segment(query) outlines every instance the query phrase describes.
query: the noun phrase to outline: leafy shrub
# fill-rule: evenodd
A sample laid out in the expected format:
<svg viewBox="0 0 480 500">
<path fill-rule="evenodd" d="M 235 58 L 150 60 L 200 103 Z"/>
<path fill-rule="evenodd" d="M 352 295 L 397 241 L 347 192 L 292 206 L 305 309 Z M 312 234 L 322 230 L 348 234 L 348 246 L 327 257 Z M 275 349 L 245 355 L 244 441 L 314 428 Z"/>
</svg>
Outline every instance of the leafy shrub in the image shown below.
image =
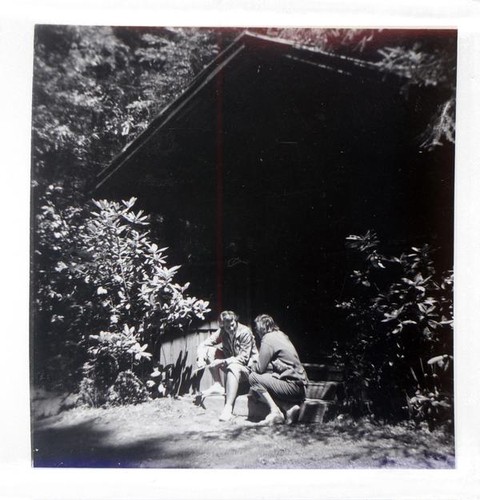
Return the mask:
<svg viewBox="0 0 480 500">
<path fill-rule="evenodd" d="M 117 405 L 115 406 L 130 404 L 137 404 L 145 402 L 149 399 L 148 392 L 145 386 L 139 378 L 131 371 L 127 370 L 119 373 L 115 383 L 108 389 L 107 402 L 111 405 Z"/>
<path fill-rule="evenodd" d="M 407 397 L 407 406 L 410 418 L 414 420 L 418 426 L 425 421 L 430 431 L 440 425 L 445 424 L 449 430 L 453 430 L 453 379 L 452 374 L 453 356 L 445 354 L 431 358 L 427 363 L 427 370 L 420 359 L 420 370 L 415 371 L 412 367 L 412 375 L 417 384 L 417 389 L 415 393 L 412 397 Z"/>
<path fill-rule="evenodd" d="M 351 299 L 336 304 L 344 312 L 351 327 L 351 335 L 338 342 L 335 348 L 335 359 L 345 367 L 345 405 L 347 410 L 357 415 L 368 413 L 380 418 L 397 419 L 408 416 L 405 399 L 413 398 L 423 391 L 432 392 L 432 388 L 420 383 L 413 369 L 419 361 L 445 355 L 451 356 L 453 348 L 453 335 L 452 272 L 439 277 L 434 268 L 429 245 L 419 248 L 414 247 L 399 257 L 389 257 L 380 253 L 378 240 L 374 232 L 370 231 L 362 236 L 348 236 L 346 246 L 353 251 L 358 267 L 352 274 L 353 290 Z M 410 415 L 417 404 L 418 400 L 412 400 Z M 416 411 L 417 417 L 423 413 Z"/>
<path fill-rule="evenodd" d="M 105 395 L 102 391 L 98 390 L 95 383 L 93 379 L 88 377 L 83 377 L 79 385 L 79 391 L 78 404 L 87 406 L 96 407 L 101 406 L 105 401 Z"/>
<path fill-rule="evenodd" d="M 151 240 L 148 216 L 141 211 L 134 212 L 135 199 L 119 203 L 108 201 L 92 201 L 88 206 L 57 208 L 55 194 L 61 194 L 61 188 L 50 186 L 36 219 L 34 274 L 35 374 L 38 381 L 62 385 L 75 385 L 84 377 L 94 381 L 98 394 L 91 398 L 93 402 L 102 400 L 107 385 L 113 383 L 120 371 L 131 370 L 141 378 L 152 370 L 147 366 L 163 333 L 169 329 L 183 330 L 195 318 L 203 318 L 208 309 L 208 302 L 186 295 L 189 284 L 181 285 L 173 281 L 180 266 L 167 267 L 165 250 Z M 69 349 L 76 352 L 77 356 L 68 356 Z"/>
<path fill-rule="evenodd" d="M 149 378 L 146 382 L 146 385 L 152 397 L 162 397 L 173 394 L 173 378 L 171 364 L 170 367 L 165 367 L 158 362 L 154 366 L 154 370 L 150 373 Z"/>
</svg>

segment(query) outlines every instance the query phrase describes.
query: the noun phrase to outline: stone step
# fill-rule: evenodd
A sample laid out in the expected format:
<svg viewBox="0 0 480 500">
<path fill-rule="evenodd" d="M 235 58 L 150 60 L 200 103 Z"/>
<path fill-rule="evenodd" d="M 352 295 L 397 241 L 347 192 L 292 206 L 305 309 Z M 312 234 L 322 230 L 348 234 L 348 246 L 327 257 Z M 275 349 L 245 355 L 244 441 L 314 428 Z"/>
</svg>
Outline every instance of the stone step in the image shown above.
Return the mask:
<svg viewBox="0 0 480 500">
<path fill-rule="evenodd" d="M 331 402 L 319 399 L 306 399 L 301 406 L 299 416 L 298 423 L 323 423 L 325 419 L 326 415 L 330 408 L 332 404 Z"/>
<path fill-rule="evenodd" d="M 319 399 L 306 399 L 300 406 L 300 410 L 298 418 L 298 423 L 308 424 L 313 423 L 323 423 L 331 412 L 334 405 L 332 402 Z M 248 407 L 249 411 L 248 416 L 249 420 L 258 421 L 266 417 L 268 413 L 268 409 L 267 405 L 259 401 L 255 398 L 249 398 Z M 282 404 L 282 410 L 287 411 L 295 405 Z"/>
<path fill-rule="evenodd" d="M 320 399 L 308 398 L 301 404 L 298 423 L 322 423 L 331 412 L 334 406 L 333 402 Z M 234 415 L 247 418 L 252 421 L 259 421 L 264 419 L 268 413 L 268 406 L 260 401 L 255 397 L 248 397 L 248 395 L 242 395 L 237 397 L 233 411 Z M 219 415 L 224 407 L 224 396 L 208 396 L 204 398 L 197 397 L 195 402 L 207 411 L 213 415 Z M 289 409 L 284 406 L 284 410 Z"/>
<path fill-rule="evenodd" d="M 333 401 L 337 399 L 342 388 L 342 384 L 340 382 L 330 381 L 309 381 L 306 392 L 306 399 L 316 399 L 329 401 Z"/>
</svg>

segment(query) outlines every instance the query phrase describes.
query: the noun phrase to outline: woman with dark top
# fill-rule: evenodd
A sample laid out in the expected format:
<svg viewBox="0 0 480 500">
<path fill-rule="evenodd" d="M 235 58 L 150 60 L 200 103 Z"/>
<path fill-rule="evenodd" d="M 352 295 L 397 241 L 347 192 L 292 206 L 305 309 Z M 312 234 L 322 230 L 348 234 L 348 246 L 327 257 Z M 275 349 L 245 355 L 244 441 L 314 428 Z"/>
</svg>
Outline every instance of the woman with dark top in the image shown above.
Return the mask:
<svg viewBox="0 0 480 500">
<path fill-rule="evenodd" d="M 249 378 L 251 388 L 269 407 L 270 412 L 261 423 L 266 424 L 284 423 L 286 418 L 288 423 L 295 420 L 300 410 L 300 405 L 305 398 L 305 393 L 308 382 L 306 372 L 300 361 L 296 350 L 286 334 L 281 331 L 270 316 L 264 314 L 259 316 L 255 320 L 255 329 L 261 341 L 257 363 L 253 365 Z M 281 408 L 286 410 L 284 415 Z"/>
</svg>

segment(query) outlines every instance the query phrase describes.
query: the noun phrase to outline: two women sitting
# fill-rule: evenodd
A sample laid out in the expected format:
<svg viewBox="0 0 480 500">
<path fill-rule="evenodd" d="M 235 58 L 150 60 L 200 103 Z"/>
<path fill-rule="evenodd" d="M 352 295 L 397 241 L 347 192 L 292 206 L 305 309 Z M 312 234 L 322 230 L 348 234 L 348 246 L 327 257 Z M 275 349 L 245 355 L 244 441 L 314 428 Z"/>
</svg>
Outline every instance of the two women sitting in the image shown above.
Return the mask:
<svg viewBox="0 0 480 500">
<path fill-rule="evenodd" d="M 286 334 L 281 331 L 269 315 L 260 315 L 255 320 L 255 330 L 260 340 L 258 352 L 252 330 L 238 322 L 238 316 L 232 311 L 225 311 L 220 314 L 219 327 L 199 348 L 199 367 L 206 366 L 212 369 L 214 384 L 209 390 L 203 392 L 203 395 L 225 393 L 225 405 L 219 419 L 226 422 L 232 418 L 232 413 L 240 382 L 249 381 L 251 392 L 268 405 L 269 413 L 261 423 L 272 424 L 295 421 L 305 396 L 306 387 L 308 383 L 307 375 L 296 350 Z M 221 385 L 219 369 L 226 372 L 225 388 Z M 221 350 L 211 349 L 221 346 Z"/>
</svg>

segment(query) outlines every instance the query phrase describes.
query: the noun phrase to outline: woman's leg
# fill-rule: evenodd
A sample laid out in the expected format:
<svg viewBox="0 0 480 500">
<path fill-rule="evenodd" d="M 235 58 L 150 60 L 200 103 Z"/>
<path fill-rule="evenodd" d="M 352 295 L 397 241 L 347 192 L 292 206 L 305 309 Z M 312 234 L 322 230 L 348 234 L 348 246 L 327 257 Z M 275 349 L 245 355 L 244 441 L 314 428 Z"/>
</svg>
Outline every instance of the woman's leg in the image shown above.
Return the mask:
<svg viewBox="0 0 480 500">
<path fill-rule="evenodd" d="M 265 423 L 284 423 L 285 418 L 281 410 L 267 390 L 258 392 L 261 400 L 265 402 L 269 407 L 269 413 L 266 418 L 261 422 Z"/>
<path fill-rule="evenodd" d="M 239 386 L 241 380 L 247 380 L 248 376 L 248 371 L 246 367 L 240 364 L 233 363 L 227 367 L 226 376 L 226 396 L 224 408 L 219 418 L 222 421 L 228 421 L 232 416 L 233 409 L 238 392 Z"/>
<path fill-rule="evenodd" d="M 292 403 L 300 402 L 304 397 L 303 389 L 298 384 L 278 379 L 270 373 L 261 374 L 251 373 L 249 379 L 251 387 L 268 406 L 270 411 L 265 420 L 265 423 L 279 423 L 285 420 L 283 413 L 276 400 L 281 401 L 290 401 L 289 407 L 292 408 Z M 291 421 L 296 413 L 296 409 L 292 414 L 286 412 L 287 420 Z"/>
<path fill-rule="evenodd" d="M 221 395 L 225 395 L 225 389 L 223 385 L 222 380 L 221 370 L 220 366 L 214 363 L 219 360 L 224 358 L 222 351 L 215 347 L 208 347 L 204 349 L 204 355 L 206 366 L 207 371 L 208 369 L 213 380 L 213 384 L 209 388 L 202 391 L 202 396 Z"/>
<path fill-rule="evenodd" d="M 278 404 L 285 416 L 286 423 L 290 425 L 296 423 L 298 420 L 300 412 L 300 404 L 283 401 L 279 401 Z"/>
</svg>

